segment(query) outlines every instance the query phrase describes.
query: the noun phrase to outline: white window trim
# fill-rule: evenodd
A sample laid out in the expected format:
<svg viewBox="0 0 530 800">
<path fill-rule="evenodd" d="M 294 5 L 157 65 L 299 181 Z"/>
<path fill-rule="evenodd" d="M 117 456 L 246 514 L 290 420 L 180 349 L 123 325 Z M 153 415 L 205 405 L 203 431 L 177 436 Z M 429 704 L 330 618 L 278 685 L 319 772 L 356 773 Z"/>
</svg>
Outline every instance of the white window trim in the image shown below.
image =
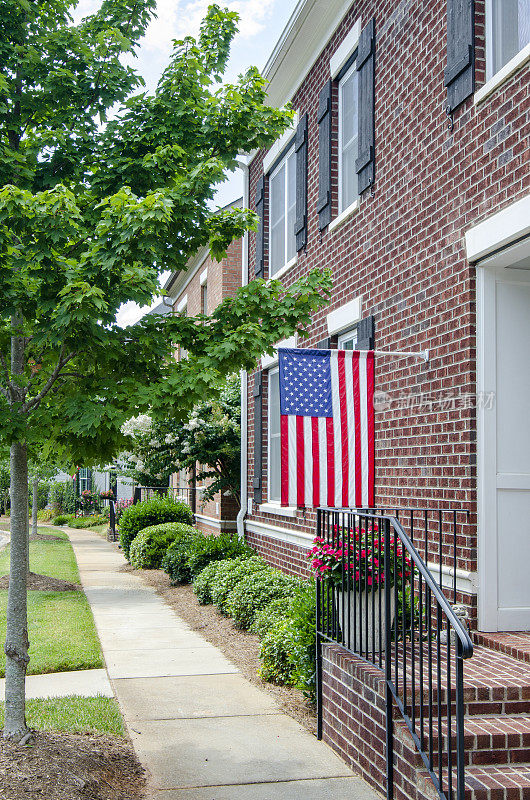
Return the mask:
<svg viewBox="0 0 530 800">
<path fill-rule="evenodd" d="M 273 144 L 263 159 L 263 171 L 266 175 L 270 172 L 275 162 L 283 151 L 295 136 L 296 130 L 299 120 L 299 113 L 295 112 L 292 124 Z"/>
<path fill-rule="evenodd" d="M 278 353 L 279 348 L 297 348 L 297 336 L 295 335 L 286 339 L 282 340 L 275 345 L 275 351 L 273 355 L 264 355 L 261 359 L 261 370 L 269 369 L 278 365 L 279 360 Z"/>
<path fill-rule="evenodd" d="M 291 269 L 296 265 L 298 260 L 298 256 L 296 255 L 276 272 L 269 280 L 273 280 L 278 279 L 283 276 Z"/>
<path fill-rule="evenodd" d="M 530 42 L 483 85 L 474 95 L 474 104 L 478 105 L 490 96 L 494 91 L 505 83 L 518 71 L 530 61 Z"/>
<path fill-rule="evenodd" d="M 186 310 L 188 299 L 188 295 L 186 294 L 179 302 L 177 306 L 177 312 L 180 313 L 184 311 L 185 308 Z"/>
<path fill-rule="evenodd" d="M 285 248 L 287 251 L 288 223 L 288 209 L 287 205 L 288 191 L 288 175 L 287 162 L 289 158 L 294 152 L 294 144 L 285 154 L 281 161 L 276 167 L 269 177 L 269 214 L 268 237 L 269 267 L 269 278 L 275 279 L 284 274 L 296 263 L 297 255 L 296 255 L 279 268 L 274 274 L 270 274 L 271 268 L 272 238 L 271 211 L 271 203 L 270 190 L 271 182 L 276 174 L 284 167 L 285 169 Z"/>
<path fill-rule="evenodd" d="M 271 422 L 270 424 L 271 416 L 270 387 L 271 382 L 270 380 L 272 375 L 279 372 L 279 367 L 275 366 L 270 368 L 268 372 L 268 385 L 269 389 L 268 393 L 267 414 L 267 503 L 280 503 L 280 500 L 274 500 L 270 498 L 270 489 L 271 485 L 270 476 L 271 462 L 270 453 L 271 449 L 270 445 L 271 441 Z"/>
<path fill-rule="evenodd" d="M 361 312 L 362 296 L 358 296 L 350 301 L 331 312 L 327 316 L 327 321 L 328 333 L 330 336 L 344 332 L 350 329 L 360 321 L 361 317 Z"/>
<path fill-rule="evenodd" d="M 279 502 L 277 501 L 268 500 L 268 501 L 259 505 L 259 509 L 260 513 L 276 514 L 276 515 L 293 518 L 297 516 L 298 512 L 298 508 L 291 506 L 281 506 Z"/>
<path fill-rule="evenodd" d="M 208 267 L 206 267 L 203 271 L 200 276 L 200 286 L 204 285 L 207 281 L 208 277 Z"/>
<path fill-rule="evenodd" d="M 336 219 L 341 221 L 335 224 L 332 229 L 333 220 L 330 224 L 330 230 L 334 229 L 345 221 L 345 219 L 357 210 L 359 203 L 359 196 L 345 209 L 342 208 L 342 173 L 343 169 L 342 165 L 343 161 L 342 154 L 343 147 L 342 136 L 342 97 L 341 84 L 349 78 L 356 70 L 356 62 L 354 62 L 339 82 L 338 91 L 338 185 L 338 198 L 339 214 Z M 357 208 L 353 207 L 357 202 Z"/>
<path fill-rule="evenodd" d="M 330 58 L 330 71 L 332 80 L 334 80 L 358 46 L 361 30 L 361 21 L 358 19 L 341 44 Z"/>
<path fill-rule="evenodd" d="M 328 227 L 328 231 L 331 233 L 338 229 L 358 211 L 360 206 L 360 201 L 358 197 L 356 200 L 345 209 L 336 217 L 332 220 Z"/>
<path fill-rule="evenodd" d="M 357 333 L 357 324 L 353 324 L 349 329 L 344 331 L 338 338 L 338 343 L 337 345 L 338 349 L 344 349 L 343 346 L 346 341 L 350 341 L 354 332 L 356 333 L 356 343 L 358 338 Z"/>
</svg>

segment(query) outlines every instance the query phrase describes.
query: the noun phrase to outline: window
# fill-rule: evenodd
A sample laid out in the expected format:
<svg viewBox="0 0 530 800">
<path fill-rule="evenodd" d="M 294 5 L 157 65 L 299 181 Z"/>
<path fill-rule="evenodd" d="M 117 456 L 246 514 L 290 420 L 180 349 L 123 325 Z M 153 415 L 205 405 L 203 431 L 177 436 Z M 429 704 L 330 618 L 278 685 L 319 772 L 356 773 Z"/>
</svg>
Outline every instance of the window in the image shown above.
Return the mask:
<svg viewBox="0 0 530 800">
<path fill-rule="evenodd" d="M 80 468 L 79 473 L 79 494 L 81 495 L 84 490 L 90 490 L 91 486 L 91 470 L 88 468 Z"/>
<path fill-rule="evenodd" d="M 358 196 L 358 184 L 356 168 L 356 162 L 358 155 L 358 73 L 354 63 L 339 82 L 339 214 L 355 202 Z"/>
<path fill-rule="evenodd" d="M 269 267 L 269 273 L 271 277 L 296 256 L 296 238 L 294 232 L 296 209 L 296 155 L 293 148 L 285 157 L 275 171 L 271 174 L 269 183 L 270 233 L 269 252 L 270 256 Z"/>
<path fill-rule="evenodd" d="M 276 366 L 276 368 L 269 370 L 268 377 L 268 497 L 269 501 L 279 502 L 281 498 L 281 478 L 280 474 L 281 468 L 280 425 L 280 403 L 279 380 L 279 370 Z"/>
<path fill-rule="evenodd" d="M 358 337 L 357 332 L 357 327 L 355 327 L 346 332 L 339 336 L 338 343 L 338 349 L 351 350 L 357 349 L 356 348 L 357 341 Z"/>
<path fill-rule="evenodd" d="M 208 311 L 207 310 L 207 285 L 205 282 L 201 287 L 201 312 L 202 314 L 207 315 Z"/>
<path fill-rule="evenodd" d="M 496 73 L 526 46 L 530 43 L 530 0 L 488 0 L 488 18 L 487 22 L 488 54 L 487 75 L 488 79 Z"/>
</svg>

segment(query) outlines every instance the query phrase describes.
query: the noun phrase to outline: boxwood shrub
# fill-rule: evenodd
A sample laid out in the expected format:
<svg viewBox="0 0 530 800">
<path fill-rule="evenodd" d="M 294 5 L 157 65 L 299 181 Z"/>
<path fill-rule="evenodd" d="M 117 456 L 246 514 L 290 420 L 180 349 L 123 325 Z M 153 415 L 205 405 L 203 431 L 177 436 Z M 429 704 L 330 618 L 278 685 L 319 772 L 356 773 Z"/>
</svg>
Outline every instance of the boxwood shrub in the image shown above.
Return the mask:
<svg viewBox="0 0 530 800">
<path fill-rule="evenodd" d="M 200 604 L 212 604 L 212 600 L 211 591 L 212 587 L 215 582 L 218 570 L 224 566 L 226 562 L 224 561 L 213 561 L 200 572 L 193 580 L 193 589 Z"/>
<path fill-rule="evenodd" d="M 191 574 L 188 562 L 188 556 L 197 538 L 202 538 L 202 534 L 195 529 L 191 528 L 187 533 L 177 538 L 169 546 L 161 563 L 162 568 L 170 576 L 170 580 L 173 585 L 191 582 Z"/>
<path fill-rule="evenodd" d="M 210 535 L 200 536 L 195 539 L 189 552 L 187 561 L 192 578 L 196 576 L 211 562 L 238 557 L 249 558 L 255 555 L 254 551 L 234 533 L 224 532 L 218 536 Z"/>
<path fill-rule="evenodd" d="M 300 581 L 289 577 L 278 570 L 271 568 L 254 575 L 250 575 L 239 581 L 229 593 L 226 603 L 226 608 L 229 615 L 233 617 L 236 626 L 242 629 L 249 629 L 253 623 L 256 611 L 262 608 L 274 599 L 291 596 L 300 587 Z"/>
<path fill-rule="evenodd" d="M 256 556 L 248 559 L 234 559 L 221 562 L 221 566 L 215 574 L 215 578 L 211 587 L 211 597 L 213 602 L 222 613 L 227 613 L 226 603 L 229 595 L 233 588 L 245 577 L 270 569 L 266 563 L 260 557 Z"/>
<path fill-rule="evenodd" d="M 135 568 L 152 569 L 159 568 L 171 544 L 184 539 L 187 541 L 192 537 L 197 535 L 195 529 L 188 525 L 181 523 L 166 523 L 164 524 L 151 526 L 142 530 L 133 540 L 130 547 L 130 562 Z"/>
<path fill-rule="evenodd" d="M 66 525 L 69 521 L 71 516 L 67 515 L 58 515 L 52 519 L 51 524 L 57 526 L 61 526 Z"/>
<path fill-rule="evenodd" d="M 189 525 L 193 524 L 193 514 L 189 506 L 168 497 L 156 497 L 130 506 L 123 511 L 119 525 L 120 543 L 125 555 L 129 560 L 129 552 L 131 543 L 140 531 L 151 526 L 169 522 L 179 522 Z"/>
</svg>

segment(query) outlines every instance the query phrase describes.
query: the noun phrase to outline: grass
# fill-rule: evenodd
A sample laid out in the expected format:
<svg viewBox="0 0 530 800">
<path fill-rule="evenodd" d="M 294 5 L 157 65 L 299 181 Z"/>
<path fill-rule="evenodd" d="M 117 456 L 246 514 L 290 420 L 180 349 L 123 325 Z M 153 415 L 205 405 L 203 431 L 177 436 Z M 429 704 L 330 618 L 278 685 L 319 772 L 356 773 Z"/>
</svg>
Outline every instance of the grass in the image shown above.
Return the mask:
<svg viewBox="0 0 530 800">
<path fill-rule="evenodd" d="M 87 698 L 74 695 L 62 698 L 32 699 L 26 701 L 26 715 L 28 726 L 39 730 L 87 733 L 104 733 L 123 736 L 125 731 L 122 717 L 116 700 L 100 696 Z M 0 729 L 4 723 L 4 704 L 0 702 Z"/>
<path fill-rule="evenodd" d="M 29 591 L 28 596 L 28 618 L 29 622 L 30 660 L 27 674 L 38 674 L 86 669 L 100 668 L 104 665 L 90 607 L 83 592 L 61 592 Z M 0 641 L 5 641 L 7 591 L 0 592 Z M 0 653 L 0 678 L 5 675 L 5 656 L 2 649 Z"/>
<path fill-rule="evenodd" d="M 43 540 L 30 542 L 30 571 L 38 574 L 61 579 L 76 583 L 80 581 L 75 555 L 65 532 L 49 528 L 39 528 L 39 533 L 46 533 L 59 536 L 60 540 L 43 541 Z M 0 552 L 0 575 L 6 575 L 9 571 L 9 545 Z"/>
</svg>

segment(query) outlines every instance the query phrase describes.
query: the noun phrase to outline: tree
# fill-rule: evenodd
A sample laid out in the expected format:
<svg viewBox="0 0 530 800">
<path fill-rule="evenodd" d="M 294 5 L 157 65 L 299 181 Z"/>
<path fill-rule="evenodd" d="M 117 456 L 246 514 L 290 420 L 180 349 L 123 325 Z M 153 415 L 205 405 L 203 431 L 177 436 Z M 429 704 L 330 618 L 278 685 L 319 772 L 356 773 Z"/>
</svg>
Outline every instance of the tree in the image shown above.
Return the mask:
<svg viewBox="0 0 530 800">
<path fill-rule="evenodd" d="M 212 317 L 150 316 L 126 330 L 116 325 L 116 311 L 127 300 L 147 305 L 160 290 L 160 272 L 181 270 L 197 247 L 208 245 L 214 258 L 221 258 L 229 243 L 257 224 L 254 214 L 241 208 L 214 213 L 210 207 L 215 187 L 239 153 L 270 145 L 289 123 L 292 113 L 265 105 L 265 82 L 254 67 L 231 86 L 220 86 L 238 16 L 214 5 L 209 8 L 198 37 L 176 42 L 169 64 L 152 96 L 143 91 L 131 97 L 142 81 L 132 68 L 121 63 L 124 55 L 134 53 L 155 6 L 154 0 L 104 0 L 96 13 L 73 26 L 69 12 L 72 0 L 3 0 L 0 33 L 0 395 L 0 440 L 10 445 L 11 500 L 11 557 L 7 615 L 5 737 L 20 741 L 27 736 L 24 687 L 28 656 L 26 583 L 28 554 L 28 455 L 66 453 L 71 464 L 108 462 L 128 442 L 120 427 L 128 418 L 149 411 L 182 420 L 195 403 L 215 392 L 225 376 L 240 368 L 251 369 L 262 352 L 270 352 L 274 342 L 305 328 L 330 287 L 330 275 L 313 272 L 285 293 L 278 282 L 255 281 L 218 307 Z M 190 352 L 189 360 L 175 364 L 173 354 L 178 344 Z M 107 122 L 108 110 L 122 103 L 116 117 Z"/>
<path fill-rule="evenodd" d="M 179 470 L 193 470 L 198 463 L 203 467 L 195 476 L 198 481 L 207 480 L 211 483 L 201 497 L 205 500 L 211 499 L 218 492 L 229 491 L 239 503 L 240 485 L 240 376 L 234 375 L 229 377 L 218 397 L 205 400 L 195 405 L 186 423 L 178 422 L 171 418 L 155 419 L 145 414 L 129 420 L 123 428 L 124 432 L 132 436 L 134 440 L 133 451 L 123 455 L 124 473 L 142 485 L 157 486 L 168 486 L 170 476 Z"/>
</svg>

